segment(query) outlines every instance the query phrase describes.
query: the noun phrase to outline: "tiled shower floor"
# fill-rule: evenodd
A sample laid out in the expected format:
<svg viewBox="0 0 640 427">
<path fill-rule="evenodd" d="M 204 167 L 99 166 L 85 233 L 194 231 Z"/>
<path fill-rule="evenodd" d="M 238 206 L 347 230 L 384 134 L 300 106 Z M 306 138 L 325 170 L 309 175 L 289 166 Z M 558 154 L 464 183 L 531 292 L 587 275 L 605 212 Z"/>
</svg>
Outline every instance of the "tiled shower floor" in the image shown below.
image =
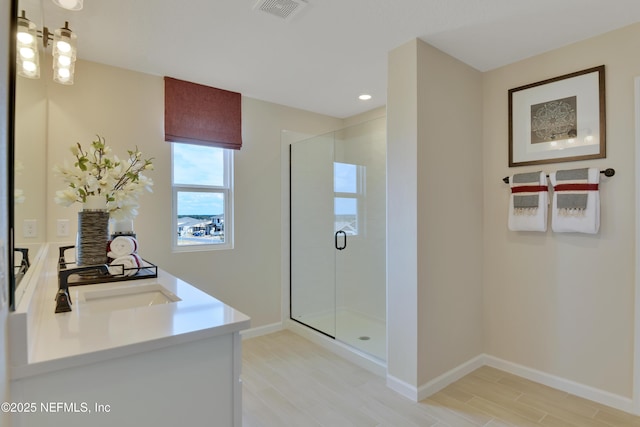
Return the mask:
<svg viewBox="0 0 640 427">
<path fill-rule="evenodd" d="M 386 326 L 384 322 L 377 320 L 346 310 L 340 310 L 335 316 L 332 314 L 316 315 L 304 317 L 305 316 L 295 319 L 301 322 L 335 337 L 335 339 L 384 361 L 386 358 Z"/>
</svg>

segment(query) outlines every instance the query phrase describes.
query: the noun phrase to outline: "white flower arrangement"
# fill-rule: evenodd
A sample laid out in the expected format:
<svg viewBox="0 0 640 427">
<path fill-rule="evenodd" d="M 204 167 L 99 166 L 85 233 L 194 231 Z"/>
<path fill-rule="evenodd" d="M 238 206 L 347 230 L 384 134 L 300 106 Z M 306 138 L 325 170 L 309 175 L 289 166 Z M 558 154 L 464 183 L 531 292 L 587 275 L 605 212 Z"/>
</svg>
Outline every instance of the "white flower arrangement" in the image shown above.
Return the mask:
<svg viewBox="0 0 640 427">
<path fill-rule="evenodd" d="M 55 174 L 62 177 L 68 188 L 56 192 L 55 202 L 67 207 L 76 202 L 85 203 L 90 196 L 104 197 L 105 208 L 115 220 L 132 219 L 138 214 L 138 197 L 146 191 L 152 192 L 153 181 L 141 172 L 148 170 L 153 170 L 152 159 L 143 159 L 142 154 L 137 147 L 133 150 L 128 150 L 129 159 L 122 161 L 115 155 L 111 156 L 112 149 L 105 144 L 105 139 L 97 134 L 97 139 L 92 142 L 90 148 L 85 151 L 79 142 L 70 148 L 71 152 L 76 160 L 73 167 L 69 167 L 67 162 L 62 166 L 55 165 L 54 170 Z"/>
</svg>

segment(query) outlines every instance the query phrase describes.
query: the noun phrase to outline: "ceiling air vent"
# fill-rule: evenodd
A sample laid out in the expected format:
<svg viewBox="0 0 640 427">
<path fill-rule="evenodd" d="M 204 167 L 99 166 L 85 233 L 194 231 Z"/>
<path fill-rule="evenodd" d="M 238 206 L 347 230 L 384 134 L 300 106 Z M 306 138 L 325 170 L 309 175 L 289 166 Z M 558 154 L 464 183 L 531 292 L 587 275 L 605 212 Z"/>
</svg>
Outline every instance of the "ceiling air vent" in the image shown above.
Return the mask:
<svg viewBox="0 0 640 427">
<path fill-rule="evenodd" d="M 254 10 L 262 11 L 270 14 L 285 20 L 290 20 L 304 8 L 307 4 L 307 2 L 303 0 L 259 0 L 254 7 Z"/>
</svg>

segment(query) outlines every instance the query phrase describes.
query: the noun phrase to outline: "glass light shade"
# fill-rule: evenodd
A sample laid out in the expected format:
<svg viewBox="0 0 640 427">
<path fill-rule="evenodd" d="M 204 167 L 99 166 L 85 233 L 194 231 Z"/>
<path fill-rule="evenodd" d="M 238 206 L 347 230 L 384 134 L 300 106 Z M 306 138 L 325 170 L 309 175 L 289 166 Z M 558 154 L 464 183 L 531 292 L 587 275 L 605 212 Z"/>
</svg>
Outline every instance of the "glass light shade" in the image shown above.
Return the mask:
<svg viewBox="0 0 640 427">
<path fill-rule="evenodd" d="M 68 80 L 70 76 L 70 70 L 67 68 L 59 68 L 58 71 L 58 77 L 61 79 Z"/>
<path fill-rule="evenodd" d="M 16 63 L 18 75 L 29 78 L 40 78 L 39 58 L 37 42 L 37 30 L 36 25 L 27 19 L 23 12 L 22 16 L 18 17 L 17 48 Z"/>
<path fill-rule="evenodd" d="M 60 55 L 62 56 L 58 56 L 57 60 L 59 68 L 68 68 L 72 63 L 71 57 L 64 55 Z"/>
<path fill-rule="evenodd" d="M 66 54 L 71 52 L 71 45 L 67 42 L 63 40 L 56 41 L 56 45 L 58 53 L 62 53 Z"/>
<path fill-rule="evenodd" d="M 52 0 L 54 4 L 62 8 L 69 10 L 75 10 L 73 11 L 81 10 L 83 7 L 83 0 Z"/>
<path fill-rule="evenodd" d="M 61 84 L 70 85 L 74 83 L 74 70 L 77 51 L 76 45 L 77 37 L 68 27 L 68 22 L 65 22 L 65 27 L 55 30 L 53 42 L 53 67 L 54 73 L 53 77 L 54 81 Z"/>
<path fill-rule="evenodd" d="M 21 59 L 26 60 L 31 59 L 35 57 L 35 53 L 33 48 L 29 47 L 20 47 L 19 50 L 19 55 L 23 58 Z"/>
<path fill-rule="evenodd" d="M 23 11 L 23 16 L 18 17 L 18 31 L 17 35 L 18 43 L 27 45 L 32 44 L 36 40 L 37 30 L 36 25 L 25 17 Z"/>
<path fill-rule="evenodd" d="M 72 85 L 74 82 L 74 69 L 75 63 L 72 62 L 68 67 L 54 67 L 54 71 L 53 80 L 57 83 L 67 85 Z"/>
<path fill-rule="evenodd" d="M 37 63 L 33 61 L 22 61 L 20 68 L 18 68 L 18 72 L 21 76 L 29 78 L 35 79 L 39 78 L 40 74 L 40 70 Z"/>
<path fill-rule="evenodd" d="M 23 69 L 27 72 L 33 74 L 35 71 L 37 67 L 34 61 L 23 61 Z"/>
<path fill-rule="evenodd" d="M 53 48 L 52 53 L 54 57 L 61 55 L 70 56 L 73 62 L 76 58 L 77 47 L 76 49 L 77 37 L 68 27 L 68 23 L 65 23 L 65 27 L 58 29 L 54 31 Z"/>
<path fill-rule="evenodd" d="M 24 44 L 30 44 L 34 41 L 34 36 L 27 31 L 25 31 L 21 28 L 19 31 L 17 35 L 18 42 Z"/>
</svg>

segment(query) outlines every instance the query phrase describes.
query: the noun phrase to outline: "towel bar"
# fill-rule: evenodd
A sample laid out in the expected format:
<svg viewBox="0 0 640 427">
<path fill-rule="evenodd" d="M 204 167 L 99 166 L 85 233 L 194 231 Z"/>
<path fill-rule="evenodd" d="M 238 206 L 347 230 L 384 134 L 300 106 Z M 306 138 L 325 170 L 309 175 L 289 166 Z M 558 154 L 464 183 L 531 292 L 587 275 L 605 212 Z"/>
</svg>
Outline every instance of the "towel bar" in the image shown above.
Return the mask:
<svg viewBox="0 0 640 427">
<path fill-rule="evenodd" d="M 611 177 L 615 175 L 615 169 L 611 168 L 608 168 L 599 172 L 601 173 L 608 177 Z M 503 177 L 503 182 L 508 184 L 509 182 L 509 177 L 505 177 L 504 179 Z M 549 177 L 548 173 L 546 176 Z"/>
</svg>

